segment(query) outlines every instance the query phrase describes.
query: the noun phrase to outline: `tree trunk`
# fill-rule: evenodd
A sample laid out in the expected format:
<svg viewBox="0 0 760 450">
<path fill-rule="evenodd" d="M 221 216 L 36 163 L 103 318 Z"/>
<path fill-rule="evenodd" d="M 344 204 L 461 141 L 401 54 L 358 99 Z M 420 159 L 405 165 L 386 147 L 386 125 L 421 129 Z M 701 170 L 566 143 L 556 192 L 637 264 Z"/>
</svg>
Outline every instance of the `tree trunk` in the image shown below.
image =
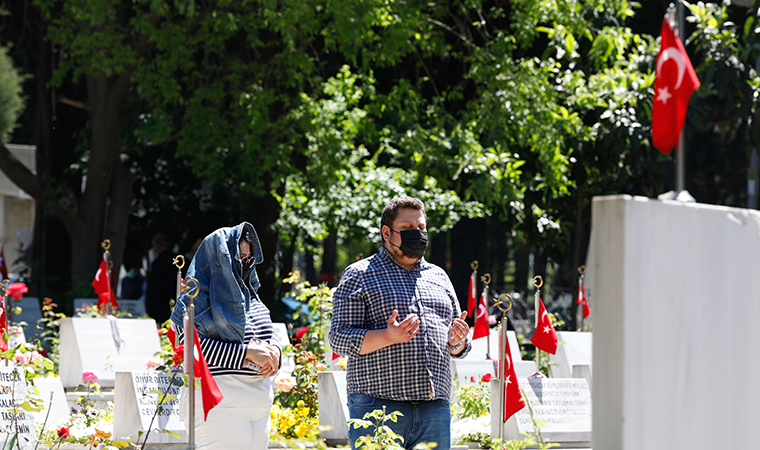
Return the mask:
<svg viewBox="0 0 760 450">
<path fill-rule="evenodd" d="M 337 285 L 336 280 L 337 248 L 337 233 L 334 231 L 330 231 L 328 237 L 324 239 L 323 244 L 322 266 L 319 278 L 319 283 L 326 282 L 330 287 L 334 287 Z"/>
</svg>

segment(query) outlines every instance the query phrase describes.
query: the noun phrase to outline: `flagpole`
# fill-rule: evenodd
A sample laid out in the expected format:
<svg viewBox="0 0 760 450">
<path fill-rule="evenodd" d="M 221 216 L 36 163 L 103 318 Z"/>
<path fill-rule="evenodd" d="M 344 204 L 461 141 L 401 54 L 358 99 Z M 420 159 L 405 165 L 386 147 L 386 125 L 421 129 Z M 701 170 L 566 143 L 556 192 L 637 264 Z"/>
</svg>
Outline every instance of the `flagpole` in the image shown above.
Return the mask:
<svg viewBox="0 0 760 450">
<path fill-rule="evenodd" d="M 507 333 L 508 323 L 507 312 L 512 308 L 512 298 L 507 294 L 501 294 L 494 304 L 501 310 L 502 314 L 500 325 L 500 340 L 499 367 L 498 371 L 500 391 L 500 406 L 499 413 L 496 415 L 499 420 L 499 431 L 498 438 L 503 442 L 505 437 L 504 434 L 505 410 L 507 397 L 506 386 L 506 369 L 507 347 L 506 343 L 508 338 Z M 501 300 L 505 295 L 509 301 L 509 306 L 505 308 L 504 304 Z"/>
<path fill-rule="evenodd" d="M 682 128 L 679 135 L 678 144 L 676 155 L 676 196 L 685 190 L 685 157 L 684 134 L 683 128 Z M 679 38 L 684 46 L 685 47 L 685 42 L 683 30 L 684 28 L 684 6 L 682 0 L 677 0 L 677 6 L 676 10 L 678 27 L 676 31 Z"/>
<path fill-rule="evenodd" d="M 533 279 L 532 282 L 536 289 L 534 297 L 535 319 L 534 333 L 538 330 L 539 312 L 539 301 L 540 289 L 543 284 L 543 280 L 540 275 L 536 275 Z M 536 373 L 540 373 L 540 352 L 537 346 L 535 349 Z"/>
<path fill-rule="evenodd" d="M 582 265 L 577 268 L 579 274 L 578 285 L 579 283 L 578 292 L 579 297 L 580 295 L 581 289 L 583 281 L 585 274 L 585 265 Z M 576 308 L 577 312 L 580 313 L 580 325 L 578 331 L 582 331 L 583 329 L 585 319 L 584 314 L 583 303 L 581 303 L 580 308 Z M 580 297 L 579 300 L 584 301 L 580 299 Z"/>
<path fill-rule="evenodd" d="M 188 392 L 188 428 L 189 448 L 195 448 L 195 387 L 194 364 L 194 357 L 195 353 L 194 348 L 195 344 L 194 327 L 194 307 L 193 299 L 198 295 L 199 287 L 198 281 L 193 278 L 186 280 L 185 286 L 186 290 L 192 280 L 196 285 L 196 291 L 187 293 L 188 301 L 188 306 L 186 311 L 183 316 L 183 322 L 185 329 L 185 370 L 189 377 Z"/>
<path fill-rule="evenodd" d="M 109 257 L 109 252 L 111 244 L 110 239 L 106 239 L 102 241 L 101 246 L 104 250 L 103 256 L 106 263 L 106 278 L 108 286 L 108 294 L 109 296 L 104 309 L 104 317 L 110 314 L 110 306 L 111 300 L 110 295 L 112 294 L 113 290 L 111 286 L 111 280 L 112 264 Z"/>
<path fill-rule="evenodd" d="M 176 292 L 175 301 L 178 300 L 182 288 L 181 283 L 181 270 L 185 264 L 185 260 L 183 255 L 178 255 L 173 259 L 173 263 L 178 269 L 176 280 Z M 175 335 L 175 342 L 172 344 L 176 347 L 179 346 L 179 339 L 177 335 Z"/>
<path fill-rule="evenodd" d="M 486 308 L 486 323 L 488 323 L 488 307 L 489 303 L 488 298 L 488 285 L 490 284 L 491 278 L 490 273 L 486 273 L 480 278 L 484 283 L 484 287 L 483 296 L 485 300 Z M 490 326 L 487 335 L 486 334 L 487 340 L 487 357 L 491 355 L 490 346 Z"/>
</svg>

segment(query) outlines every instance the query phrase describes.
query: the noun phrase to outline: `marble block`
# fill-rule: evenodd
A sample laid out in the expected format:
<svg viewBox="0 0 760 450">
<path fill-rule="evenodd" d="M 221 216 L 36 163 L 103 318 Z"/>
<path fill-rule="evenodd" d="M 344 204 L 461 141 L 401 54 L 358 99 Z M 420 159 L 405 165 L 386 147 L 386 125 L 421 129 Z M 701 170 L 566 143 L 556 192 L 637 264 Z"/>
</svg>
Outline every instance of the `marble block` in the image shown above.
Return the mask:
<svg viewBox="0 0 760 450">
<path fill-rule="evenodd" d="M 320 438 L 327 440 L 332 445 L 344 445 L 348 443 L 348 426 L 347 421 L 350 419 L 347 402 L 347 396 L 346 371 L 323 371 L 318 373 L 318 393 Z M 322 429 L 322 427 L 329 427 L 329 429 Z"/>
<path fill-rule="evenodd" d="M 24 333 L 26 342 L 31 342 L 35 335 L 37 323 L 42 317 L 42 310 L 38 298 L 34 297 L 23 297 L 19 300 L 14 300 L 9 297 L 9 301 L 13 307 L 21 307 L 21 313 L 17 315 L 8 314 L 8 318 L 9 322 L 18 323 L 23 322 L 27 323 Z"/>
<path fill-rule="evenodd" d="M 43 409 L 32 413 L 36 422 L 43 424 L 47 415 L 48 420 L 48 424 L 55 424 L 67 418 L 70 412 L 70 407 L 67 400 L 67 396 L 63 387 L 60 377 L 51 376 L 44 378 L 36 378 L 32 381 L 39 392 L 40 397 L 43 401 Z M 51 397 L 52 392 L 52 402 L 50 401 Z"/>
<path fill-rule="evenodd" d="M 139 432 L 151 429 L 148 439 L 148 443 L 157 444 L 187 443 L 189 438 L 184 423 L 184 418 L 180 414 L 180 401 L 186 386 L 178 387 L 170 384 L 172 376 L 168 374 L 160 374 L 155 371 L 117 372 L 115 382 L 114 421 L 114 428 L 113 435 L 119 439 L 130 438 L 137 442 Z M 157 400 L 162 395 L 154 391 L 165 392 L 169 386 L 169 394 L 177 399 L 166 402 L 162 406 L 162 411 L 154 418 L 157 408 Z M 179 439 L 168 433 L 164 433 L 157 430 L 166 430 L 180 435 Z M 144 443 L 145 433 L 140 439 L 140 443 Z"/>
<path fill-rule="evenodd" d="M 580 365 L 585 365 L 591 368 L 592 364 L 592 341 L 593 337 L 591 332 L 583 332 L 557 331 L 559 344 L 555 355 L 549 354 L 550 366 L 550 374 L 552 378 L 573 378 L 573 366 Z"/>
<path fill-rule="evenodd" d="M 591 266 L 587 264 L 587 272 L 593 272 L 593 284 L 588 287 L 594 291 L 593 344 L 593 445 L 595 449 L 638 450 L 663 450 L 680 449 L 699 450 L 757 448 L 757 438 L 752 431 L 760 420 L 760 390 L 757 382 L 760 360 L 753 355 L 760 338 L 760 328 L 752 323 L 760 314 L 760 211 L 617 195 L 594 198 L 592 204 Z M 727 366 L 733 369 L 727 379 L 725 372 Z"/>
<path fill-rule="evenodd" d="M 464 359 L 450 359 L 453 386 L 453 390 L 456 391 L 460 384 L 471 384 L 479 382 L 482 376 L 488 373 L 495 377 L 497 370 L 493 361 L 489 360 L 476 361 Z M 532 375 L 536 370 L 535 362 L 529 361 L 513 361 L 515 371 L 517 376 L 526 378 Z M 471 377 L 475 379 L 473 383 Z"/>
<path fill-rule="evenodd" d="M 483 337 L 478 339 L 472 340 L 472 349 L 464 359 L 467 360 L 487 360 L 486 356 L 489 344 L 488 337 Z M 513 361 L 522 361 L 522 357 L 518 340 L 514 331 L 508 329 L 507 334 L 511 353 Z M 499 327 L 490 329 L 490 344 L 491 356 L 498 359 L 499 349 Z M 469 334 L 471 339 L 472 333 Z"/>
<path fill-rule="evenodd" d="M 286 324 L 284 323 L 273 323 L 274 330 L 277 337 L 281 345 L 282 350 L 284 351 L 286 346 L 291 345 Z M 284 373 L 288 374 L 292 373 L 295 368 L 295 362 L 294 357 L 290 356 L 283 359 L 281 364 L 280 373 Z"/>
<path fill-rule="evenodd" d="M 591 369 L 590 365 L 574 365 L 572 369 L 572 378 L 582 378 L 586 379 L 590 389 L 593 387 L 592 381 L 592 376 Z"/>
<path fill-rule="evenodd" d="M 533 421 L 542 422 L 541 434 L 546 442 L 559 443 L 561 447 L 590 446 L 592 435 L 591 394 L 585 379 L 560 379 L 536 377 L 528 379 L 519 378 L 519 384 L 525 400 L 531 407 L 534 415 L 532 420 L 527 405 L 508 420 L 503 426 L 504 438 L 508 440 L 519 440 L 534 434 Z M 499 438 L 499 427 L 502 423 L 503 412 L 500 403 L 500 378 L 491 381 L 491 407 L 492 415 L 491 438 Z"/>
<path fill-rule="evenodd" d="M 19 447 L 23 450 L 34 449 L 36 437 L 33 414 L 26 411 L 14 412 L 20 404 L 24 402 L 27 397 L 27 390 L 25 382 L 24 373 L 8 367 L 2 367 L 0 370 L 0 431 L 3 433 L 18 433 L 19 438 L 17 442 Z"/>
<path fill-rule="evenodd" d="M 65 388 L 74 387 L 81 382 L 81 374 L 83 370 L 93 370 L 98 372 L 100 377 L 99 384 L 103 387 L 113 387 L 115 382 L 115 373 L 121 371 L 145 371 L 145 364 L 161 349 L 155 321 L 151 320 L 118 319 L 98 318 L 63 318 L 60 325 L 60 377 Z M 121 343 L 117 345 L 117 336 L 121 338 Z M 111 328 L 115 323 L 116 329 Z"/>
</svg>

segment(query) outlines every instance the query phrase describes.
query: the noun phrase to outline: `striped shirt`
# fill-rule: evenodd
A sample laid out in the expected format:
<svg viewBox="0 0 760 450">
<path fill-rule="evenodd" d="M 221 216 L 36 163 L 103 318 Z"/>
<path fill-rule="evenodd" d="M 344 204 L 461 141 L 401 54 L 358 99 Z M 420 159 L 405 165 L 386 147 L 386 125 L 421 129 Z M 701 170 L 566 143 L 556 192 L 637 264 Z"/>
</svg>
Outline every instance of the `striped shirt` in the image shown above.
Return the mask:
<svg viewBox="0 0 760 450">
<path fill-rule="evenodd" d="M 409 270 L 396 262 L 384 246 L 379 253 L 350 265 L 344 272 L 333 297 L 333 310 L 329 340 L 336 353 L 349 356 L 347 371 L 347 390 L 349 394 L 360 393 L 384 399 L 402 401 L 450 399 L 452 387 L 450 358 L 463 358 L 471 350 L 471 341 L 467 339 L 465 348 L 459 355 L 451 356 L 447 345 L 449 332 L 454 319 L 460 316 L 460 306 L 449 277 L 441 268 L 422 259 Z M 397 323 L 412 313 L 420 317 L 420 326 L 414 338 L 407 342 L 397 343 L 363 355 L 359 354 L 366 331 L 385 329 L 394 309 L 398 311 Z"/>
<path fill-rule="evenodd" d="M 243 343 L 226 342 L 209 338 L 201 338 L 201 344 L 202 352 L 211 372 L 212 376 L 223 375 L 243 375 L 257 377 L 262 376 L 253 370 L 245 367 L 245 358 L 248 343 L 258 340 L 276 348 L 282 349 L 273 327 L 269 311 L 259 299 L 253 298 L 250 304 L 251 306 L 246 317 L 245 331 Z M 178 326 L 177 334 L 180 342 L 184 342 L 184 330 Z"/>
</svg>

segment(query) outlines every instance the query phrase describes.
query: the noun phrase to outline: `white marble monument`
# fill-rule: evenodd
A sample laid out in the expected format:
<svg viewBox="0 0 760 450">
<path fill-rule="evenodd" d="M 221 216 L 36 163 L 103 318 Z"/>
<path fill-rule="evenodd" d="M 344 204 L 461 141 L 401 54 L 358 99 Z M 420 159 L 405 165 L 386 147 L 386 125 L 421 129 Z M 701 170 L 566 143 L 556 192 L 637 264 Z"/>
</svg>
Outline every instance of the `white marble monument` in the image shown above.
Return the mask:
<svg viewBox="0 0 760 450">
<path fill-rule="evenodd" d="M 81 384 L 82 370 L 97 371 L 100 378 L 98 382 L 101 387 L 114 387 L 115 373 L 121 371 L 141 371 L 146 369 L 146 364 L 161 347 L 155 321 L 149 320 L 94 318 L 63 318 L 60 325 L 60 376 L 65 389 Z"/>
<path fill-rule="evenodd" d="M 574 367 L 582 365 L 592 368 L 592 333 L 586 332 L 557 331 L 559 344 L 555 355 L 549 354 L 550 367 L 550 376 L 554 378 L 574 378 L 573 371 Z"/>
<path fill-rule="evenodd" d="M 760 388 L 756 377 L 760 370 L 760 360 L 754 354 L 760 338 L 760 328 L 752 324 L 760 310 L 760 211 L 618 195 L 593 198 L 591 249 L 587 271 L 593 273 L 594 310 L 593 359 L 593 448 L 599 449 L 634 450 L 698 450 L 756 448 L 758 440 L 753 431 L 760 420 Z M 726 368 L 731 368 L 730 377 L 726 378 Z"/>
</svg>

